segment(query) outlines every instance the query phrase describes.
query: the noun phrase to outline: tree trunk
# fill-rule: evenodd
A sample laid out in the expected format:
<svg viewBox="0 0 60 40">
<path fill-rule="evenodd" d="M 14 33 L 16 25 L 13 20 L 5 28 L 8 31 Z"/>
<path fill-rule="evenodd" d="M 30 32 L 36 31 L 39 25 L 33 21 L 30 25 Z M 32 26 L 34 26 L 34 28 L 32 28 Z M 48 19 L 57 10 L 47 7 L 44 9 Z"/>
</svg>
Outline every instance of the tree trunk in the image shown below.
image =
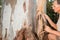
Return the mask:
<svg viewBox="0 0 60 40">
<path fill-rule="evenodd" d="M 44 32 L 44 24 L 46 24 L 43 19 L 43 15 L 42 14 L 46 13 L 46 0 L 37 0 L 37 7 L 36 20 L 36 29 L 37 27 L 36 31 L 39 38 L 39 40 L 43 40 Z M 45 40 L 47 40 L 46 38 Z"/>
<path fill-rule="evenodd" d="M 32 19 L 34 12 L 35 14 L 35 9 L 33 8 L 34 6 L 34 1 L 32 0 L 4 0 L 3 9 L 3 13 L 2 17 L 3 15 L 2 20 L 2 39 L 5 40 L 13 40 L 15 38 L 16 34 L 17 31 L 21 29 L 25 21 L 27 25 L 32 25 Z M 31 4 L 32 4 L 32 5 L 31 6 Z M 32 8 L 32 6 L 33 6 L 33 7 Z M 33 12 L 33 10 L 34 10 L 34 11 Z"/>
<path fill-rule="evenodd" d="M 37 26 L 35 26 L 35 22 L 36 24 L 35 20 L 36 20 L 35 17 L 37 14 L 40 14 L 38 15 L 45 13 L 46 11 L 45 7 L 46 9 L 46 0 L 4 0 L 3 9 L 2 22 L 2 39 L 5 40 L 13 40 L 15 38 L 17 31 L 22 30 L 20 29 L 25 27 L 24 24 L 28 25 L 28 28 L 30 24 L 32 28 L 33 26 L 33 31 L 35 29 L 37 30 L 37 33 L 39 36 L 40 34 L 41 40 L 42 40 L 43 36 L 43 33 L 41 36 L 40 33 L 42 30 L 43 32 L 43 26 L 42 28 L 43 24 L 43 19 L 42 18 L 36 21 L 39 22 L 42 24 L 39 24 L 38 28 Z M 39 13 L 35 13 L 38 11 L 39 11 Z M 36 28 L 34 27 L 37 27 L 37 29 Z M 37 11 L 36 10 L 37 7 Z M 37 3 L 37 6 L 36 5 Z M 37 16 L 37 18 L 38 18 L 38 17 Z M 27 28 L 27 27 L 26 26 L 26 28 Z"/>
</svg>

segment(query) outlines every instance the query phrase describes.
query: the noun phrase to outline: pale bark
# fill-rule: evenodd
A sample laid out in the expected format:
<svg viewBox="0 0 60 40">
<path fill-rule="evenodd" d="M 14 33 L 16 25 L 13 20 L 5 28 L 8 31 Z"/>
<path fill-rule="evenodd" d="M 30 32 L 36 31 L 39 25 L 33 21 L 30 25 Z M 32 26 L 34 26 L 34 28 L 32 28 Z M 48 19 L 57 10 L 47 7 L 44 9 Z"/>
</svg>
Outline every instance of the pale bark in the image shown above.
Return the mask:
<svg viewBox="0 0 60 40">
<path fill-rule="evenodd" d="M 25 0 L 27 1 L 23 0 L 4 0 L 4 3 L 3 6 L 4 4 L 3 9 L 4 7 L 3 11 L 3 15 L 1 16 L 3 16 L 2 23 L 2 39 L 5 40 L 13 40 L 16 35 L 16 32 L 21 29 L 25 21 L 26 21 L 27 26 L 28 25 L 32 25 L 32 14 L 35 13 L 31 11 L 35 9 L 31 6 L 34 6 L 33 3 L 33 1 L 31 0 Z M 26 3 L 26 12 L 24 12 L 23 5 L 25 1 Z M 31 4 L 32 4 L 33 5 L 31 5 Z"/>
<path fill-rule="evenodd" d="M 2 18 L 2 38 L 3 40 L 13 40 L 15 37 L 16 36 L 16 32 L 22 28 L 24 28 L 22 27 L 24 25 L 24 23 L 26 23 L 26 25 L 28 25 L 28 26 L 31 25 L 31 27 L 33 27 L 35 29 L 35 24 L 36 22 L 35 22 L 35 16 L 36 16 L 36 8 L 37 8 L 37 12 L 39 10 L 39 14 L 41 13 L 41 14 L 47 12 L 45 10 L 46 5 L 45 4 L 46 4 L 46 0 L 4 0 L 4 6 L 3 6 L 3 15 L 2 16 L 4 17 Z M 42 19 L 36 20 L 39 21 L 41 24 L 39 24 L 40 27 L 37 28 L 38 30 L 37 30 L 37 34 L 40 35 L 39 32 L 41 32 L 43 30 L 43 27 L 42 27 L 43 26 L 43 22 Z M 23 7 L 24 2 L 26 3 L 26 11 L 25 12 Z M 44 35 L 41 35 L 40 37 Z M 37 3 L 37 6 L 36 6 Z M 41 40 L 42 40 L 42 37 Z M 39 30 L 39 29 L 41 29 Z M 37 1 L 37 2 L 36 2 Z M 38 13 L 37 13 L 38 14 Z M 36 26 L 37 27 L 37 26 Z"/>
<path fill-rule="evenodd" d="M 43 40 L 44 33 L 43 29 L 44 31 L 43 27 L 45 22 L 44 21 L 42 17 L 42 14 L 46 13 L 46 0 L 36 0 L 37 2 L 37 7 L 36 20 L 36 26 L 37 30 L 36 28 L 37 34 L 40 40 Z M 41 35 L 41 33 L 42 33 L 42 34 Z"/>
</svg>

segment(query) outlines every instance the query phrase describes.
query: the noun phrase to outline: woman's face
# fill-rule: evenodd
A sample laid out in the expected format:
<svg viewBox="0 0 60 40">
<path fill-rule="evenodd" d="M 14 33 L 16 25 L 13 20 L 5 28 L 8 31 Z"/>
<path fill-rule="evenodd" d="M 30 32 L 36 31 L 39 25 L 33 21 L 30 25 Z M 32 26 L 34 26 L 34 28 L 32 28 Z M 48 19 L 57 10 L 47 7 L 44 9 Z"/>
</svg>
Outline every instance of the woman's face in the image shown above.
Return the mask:
<svg viewBox="0 0 60 40">
<path fill-rule="evenodd" d="M 57 3 L 57 1 L 54 1 L 52 7 L 54 11 L 60 14 L 60 4 Z"/>
</svg>

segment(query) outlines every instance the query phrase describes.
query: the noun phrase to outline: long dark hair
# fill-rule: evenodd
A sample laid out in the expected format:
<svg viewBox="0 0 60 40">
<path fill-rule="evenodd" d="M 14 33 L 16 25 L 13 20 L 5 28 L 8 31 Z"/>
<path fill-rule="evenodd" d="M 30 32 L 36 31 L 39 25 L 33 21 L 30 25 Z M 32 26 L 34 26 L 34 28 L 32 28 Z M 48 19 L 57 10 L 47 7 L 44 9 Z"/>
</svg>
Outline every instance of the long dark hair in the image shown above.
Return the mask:
<svg viewBox="0 0 60 40">
<path fill-rule="evenodd" d="M 57 3 L 60 4 L 60 0 L 57 0 Z"/>
</svg>

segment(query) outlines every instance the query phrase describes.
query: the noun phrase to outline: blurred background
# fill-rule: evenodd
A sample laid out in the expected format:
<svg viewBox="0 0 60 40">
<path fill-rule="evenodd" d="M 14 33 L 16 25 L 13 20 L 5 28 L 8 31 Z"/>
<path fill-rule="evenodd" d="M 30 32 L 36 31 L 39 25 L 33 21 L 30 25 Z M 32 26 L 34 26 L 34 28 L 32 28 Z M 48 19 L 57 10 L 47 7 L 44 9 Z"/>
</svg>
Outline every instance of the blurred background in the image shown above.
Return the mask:
<svg viewBox="0 0 60 40">
<path fill-rule="evenodd" d="M 2 1 L 0 0 L 0 40 L 2 40 L 2 31 L 1 20 L 1 13 L 2 5 Z"/>
</svg>

